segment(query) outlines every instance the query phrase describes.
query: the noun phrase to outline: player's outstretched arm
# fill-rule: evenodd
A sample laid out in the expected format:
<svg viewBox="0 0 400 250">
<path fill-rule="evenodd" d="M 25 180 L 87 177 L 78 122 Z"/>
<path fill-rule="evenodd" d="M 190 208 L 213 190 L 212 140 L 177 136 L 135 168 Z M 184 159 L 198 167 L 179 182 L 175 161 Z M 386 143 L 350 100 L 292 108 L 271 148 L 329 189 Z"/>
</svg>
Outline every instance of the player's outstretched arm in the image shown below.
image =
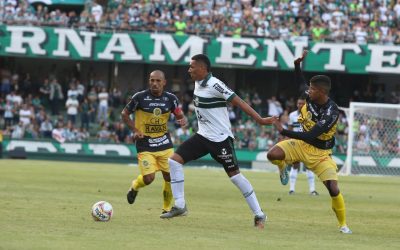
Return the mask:
<svg viewBox="0 0 400 250">
<path fill-rule="evenodd" d="M 254 119 L 257 123 L 261 125 L 265 125 L 272 124 L 276 118 L 277 117 L 267 117 L 263 118 L 249 105 L 242 99 L 238 96 L 236 95 L 232 100 L 231 102 L 233 105 L 238 107 L 243 111 Z"/>
<path fill-rule="evenodd" d="M 301 57 L 300 57 L 296 59 L 295 58 L 294 64 L 300 65 L 300 63 L 304 60 L 308 53 L 308 50 L 304 50 Z"/>
<path fill-rule="evenodd" d="M 295 70 L 296 79 L 296 83 L 299 85 L 307 85 L 307 82 L 302 73 L 301 66 L 301 62 L 303 62 L 308 53 L 308 51 L 306 50 L 304 50 L 302 56 L 294 60 Z"/>
</svg>

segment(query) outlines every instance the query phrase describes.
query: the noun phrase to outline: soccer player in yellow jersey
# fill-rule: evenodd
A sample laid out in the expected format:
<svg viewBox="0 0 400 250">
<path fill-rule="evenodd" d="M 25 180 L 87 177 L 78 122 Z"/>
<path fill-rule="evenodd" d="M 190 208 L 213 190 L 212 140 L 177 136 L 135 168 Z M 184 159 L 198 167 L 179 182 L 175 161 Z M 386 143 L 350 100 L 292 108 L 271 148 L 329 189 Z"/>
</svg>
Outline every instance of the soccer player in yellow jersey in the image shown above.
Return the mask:
<svg viewBox="0 0 400 250">
<path fill-rule="evenodd" d="M 155 172 L 161 171 L 164 179 L 163 190 L 163 213 L 170 211 L 172 204 L 172 195 L 168 159 L 173 153 L 173 147 L 171 138 L 167 128 L 167 124 L 171 113 L 175 115 L 176 121 L 182 126 L 186 126 L 187 120 L 179 106 L 178 98 L 174 94 L 164 91 L 166 81 L 164 73 L 159 70 L 154 70 L 149 77 L 149 89 L 135 93 L 130 101 L 123 110 L 121 114 L 123 122 L 133 131 L 138 155 L 138 163 L 141 174 L 132 182 L 132 185 L 127 194 L 127 199 L 129 204 L 133 204 L 140 188 L 144 187 L 152 183 L 155 178 Z M 130 118 L 134 112 L 134 121 Z"/>
<path fill-rule="evenodd" d="M 307 84 L 303 76 L 300 68 L 300 64 L 305 58 L 307 51 L 304 51 L 303 56 L 295 60 L 296 79 L 301 82 L 310 86 L 307 92 L 306 104 L 302 108 L 298 120 L 302 127 L 302 131 L 291 131 L 283 128 L 280 122 L 276 119 L 273 124 L 281 134 L 292 139 L 285 140 L 278 143 L 268 151 L 267 157 L 271 162 L 279 167 L 282 185 L 286 185 L 289 179 L 286 165 L 296 162 L 302 162 L 321 180 L 328 190 L 332 200 L 332 208 L 336 215 L 340 228 L 340 232 L 347 234 L 353 233 L 346 224 L 345 205 L 343 197 L 338 187 L 337 166 L 335 162 L 331 157 L 332 149 L 335 143 L 334 136 L 339 115 L 339 110 L 337 104 L 329 98 L 328 94 L 331 88 L 331 82 L 329 77 L 324 75 L 317 75 L 311 78 L 309 84 Z"/>
</svg>

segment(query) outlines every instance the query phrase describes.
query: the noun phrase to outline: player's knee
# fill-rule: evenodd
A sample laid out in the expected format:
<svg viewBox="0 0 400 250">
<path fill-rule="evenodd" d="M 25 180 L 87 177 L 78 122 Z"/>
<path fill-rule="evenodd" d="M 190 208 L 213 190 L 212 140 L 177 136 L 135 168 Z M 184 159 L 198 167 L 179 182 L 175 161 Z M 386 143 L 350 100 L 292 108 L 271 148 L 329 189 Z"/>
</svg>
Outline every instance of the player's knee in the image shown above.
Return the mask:
<svg viewBox="0 0 400 250">
<path fill-rule="evenodd" d="M 184 164 L 184 160 L 183 159 L 179 154 L 175 153 L 169 158 L 169 161 L 172 161 L 170 160 L 177 162 L 181 164 Z"/>
<path fill-rule="evenodd" d="M 155 174 L 150 174 L 143 176 L 143 182 L 147 185 L 151 184 L 154 180 L 155 178 Z"/>
<path fill-rule="evenodd" d="M 327 180 L 329 181 L 325 181 L 324 183 L 327 188 L 329 193 L 331 197 L 335 197 L 339 195 L 340 191 L 337 184 L 337 181 Z"/>
<path fill-rule="evenodd" d="M 284 155 L 282 158 L 282 155 L 280 151 L 283 151 L 280 148 L 275 147 L 271 148 L 267 153 L 267 156 L 268 160 L 272 161 L 273 160 L 279 160 L 284 159 Z"/>
<path fill-rule="evenodd" d="M 166 182 L 170 182 L 170 173 L 162 171 L 164 172 L 162 172 L 163 178 Z"/>
</svg>

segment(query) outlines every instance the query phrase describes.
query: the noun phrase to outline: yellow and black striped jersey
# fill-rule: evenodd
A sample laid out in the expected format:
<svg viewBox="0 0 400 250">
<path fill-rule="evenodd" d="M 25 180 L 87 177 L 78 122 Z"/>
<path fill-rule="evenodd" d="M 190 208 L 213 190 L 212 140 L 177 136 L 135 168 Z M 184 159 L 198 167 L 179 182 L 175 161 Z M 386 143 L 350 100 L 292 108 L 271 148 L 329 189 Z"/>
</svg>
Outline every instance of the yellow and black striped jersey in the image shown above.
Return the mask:
<svg viewBox="0 0 400 250">
<path fill-rule="evenodd" d="M 152 95 L 149 89 L 133 94 L 130 101 L 125 108 L 131 113 L 135 112 L 135 127 L 144 134 L 144 138 L 140 139 L 136 141 L 136 147 L 138 152 L 148 151 L 153 152 L 167 149 L 173 147 L 167 124 L 171 113 L 173 113 L 179 106 L 178 98 L 174 94 L 164 91 L 161 96 L 157 97 Z"/>
<path fill-rule="evenodd" d="M 303 132 L 308 132 L 312 130 L 316 131 L 320 131 L 316 137 L 311 136 L 305 139 L 306 142 L 318 148 L 323 149 L 329 149 L 333 148 L 335 144 L 335 140 L 334 135 L 336 132 L 336 128 L 339 115 L 339 111 L 338 106 L 330 98 L 327 103 L 321 106 L 314 103 L 307 97 L 306 103 L 302 108 L 299 116 L 297 121 L 301 124 Z"/>
</svg>

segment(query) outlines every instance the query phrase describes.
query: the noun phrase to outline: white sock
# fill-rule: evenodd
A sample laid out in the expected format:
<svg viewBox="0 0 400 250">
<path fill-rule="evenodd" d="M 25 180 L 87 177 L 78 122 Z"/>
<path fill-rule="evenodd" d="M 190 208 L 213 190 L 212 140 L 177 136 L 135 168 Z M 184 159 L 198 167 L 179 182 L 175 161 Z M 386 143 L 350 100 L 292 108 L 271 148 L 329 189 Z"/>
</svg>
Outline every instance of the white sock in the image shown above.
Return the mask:
<svg viewBox="0 0 400 250">
<path fill-rule="evenodd" d="M 298 169 L 295 169 L 292 165 L 289 175 L 289 177 L 290 191 L 295 191 L 295 186 L 298 173 Z"/>
<path fill-rule="evenodd" d="M 171 187 L 172 191 L 175 201 L 175 206 L 179 208 L 184 208 L 185 206 L 184 191 L 184 175 L 183 168 L 182 164 L 171 159 L 167 159 L 170 167 Z"/>
<path fill-rule="evenodd" d="M 246 200 L 251 210 L 253 211 L 254 215 L 260 216 L 264 215 L 263 211 L 262 211 L 252 186 L 248 180 L 240 173 L 231 177 L 230 178 L 232 182 L 232 183 L 236 185 L 242 193 Z"/>
<path fill-rule="evenodd" d="M 308 180 L 310 193 L 314 191 L 315 191 L 315 186 L 314 175 L 312 171 L 308 170 L 306 170 L 306 172 Z"/>
</svg>

